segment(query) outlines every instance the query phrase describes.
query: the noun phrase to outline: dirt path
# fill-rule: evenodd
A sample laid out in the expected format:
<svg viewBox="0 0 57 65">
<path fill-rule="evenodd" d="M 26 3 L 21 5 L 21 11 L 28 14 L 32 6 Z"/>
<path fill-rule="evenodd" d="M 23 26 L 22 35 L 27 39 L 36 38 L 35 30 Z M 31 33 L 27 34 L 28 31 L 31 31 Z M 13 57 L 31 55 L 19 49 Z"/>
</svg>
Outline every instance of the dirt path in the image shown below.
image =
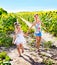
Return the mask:
<svg viewBox="0 0 57 65">
<path fill-rule="evenodd" d="M 33 52 L 35 51 L 30 51 L 30 49 L 27 45 L 26 47 L 26 43 L 24 46 L 25 50 L 23 54 L 22 53 L 22 57 L 19 57 L 18 54 L 16 47 L 15 49 L 10 49 L 10 53 L 7 54 L 12 58 L 10 59 L 13 59 L 13 61 L 11 61 L 11 64 L 14 65 L 44 65 L 42 64 L 41 63 L 43 59 L 40 57 L 39 57 L 38 53 Z"/>
<path fill-rule="evenodd" d="M 10 61 L 12 65 L 46 65 L 40 62 L 43 62 L 43 57 L 46 58 L 50 58 L 51 56 L 51 59 L 53 55 L 54 56 L 56 57 L 53 58 L 54 64 L 55 62 L 56 64 L 57 62 L 57 60 L 56 61 L 56 62 L 54 61 L 54 59 L 57 59 L 57 55 L 57 53 L 54 55 L 54 54 L 57 50 L 55 49 L 51 49 L 51 52 L 49 49 L 48 51 L 44 50 L 44 48 L 40 46 L 41 52 L 41 54 L 38 54 L 38 52 L 36 52 L 36 48 L 33 48 L 29 46 L 26 44 L 24 44 L 24 48 L 25 50 L 23 54 L 22 53 L 22 57 L 20 57 L 19 58 L 18 53 L 16 48 L 11 48 L 9 49 L 10 53 L 9 51 L 8 54 L 12 60 L 13 61 Z M 57 44 L 57 42 L 54 42 L 55 39 L 55 41 L 57 40 L 53 37 L 51 37 L 53 36 L 48 33 L 43 32 L 43 39 L 47 41 L 49 40 L 53 41 L 56 46 Z M 30 28 L 31 24 L 27 21 L 22 18 L 21 18 Z M 47 57 L 42 56 L 45 55 Z M 32 39 L 31 37 L 30 41 Z M 33 26 L 33 28 L 34 28 L 34 27 Z M 53 52 L 53 50 L 54 50 L 54 51 Z"/>
<path fill-rule="evenodd" d="M 55 38 L 52 34 L 42 31 L 42 39 L 46 41 L 52 41 L 55 46 L 57 47 L 57 38 Z M 31 24 L 32 23 L 30 23 L 24 19 L 20 17 L 20 19 L 22 19 L 30 28 Z M 35 29 L 34 26 L 33 29 Z"/>
<path fill-rule="evenodd" d="M 24 43 L 24 54 L 23 52 L 22 57 L 19 57 L 18 53 L 16 48 L 11 47 L 9 50 L 8 54 L 9 56 L 12 60 L 11 62 L 10 60 L 11 65 L 45 65 L 43 62 L 44 59 L 51 59 L 53 63 L 52 65 L 57 65 L 57 51 L 56 53 L 57 49 L 51 49 L 46 51 L 41 45 L 40 48 L 40 55 L 39 52 L 36 52 L 37 49 L 34 47 L 30 46 L 26 43 L 25 45 Z M 54 53 L 55 53 L 55 54 L 54 55 Z M 53 58 L 53 56 L 54 56 L 54 57 Z"/>
</svg>

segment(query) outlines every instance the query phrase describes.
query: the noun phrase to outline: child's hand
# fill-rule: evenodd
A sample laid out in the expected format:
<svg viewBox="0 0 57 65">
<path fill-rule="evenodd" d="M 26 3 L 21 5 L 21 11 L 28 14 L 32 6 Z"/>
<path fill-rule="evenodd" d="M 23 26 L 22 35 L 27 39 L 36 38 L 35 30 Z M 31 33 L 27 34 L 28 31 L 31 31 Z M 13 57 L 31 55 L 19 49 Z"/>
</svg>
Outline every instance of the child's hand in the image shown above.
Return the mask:
<svg viewBox="0 0 57 65">
<path fill-rule="evenodd" d="M 28 36 L 28 33 L 25 33 L 24 36 Z"/>
</svg>

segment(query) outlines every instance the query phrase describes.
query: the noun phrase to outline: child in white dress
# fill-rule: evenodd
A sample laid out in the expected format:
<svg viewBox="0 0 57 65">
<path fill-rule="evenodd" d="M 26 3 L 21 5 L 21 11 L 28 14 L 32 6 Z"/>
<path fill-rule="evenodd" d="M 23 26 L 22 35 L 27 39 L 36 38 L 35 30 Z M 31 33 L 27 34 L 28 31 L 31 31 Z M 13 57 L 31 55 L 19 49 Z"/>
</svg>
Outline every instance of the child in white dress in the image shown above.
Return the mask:
<svg viewBox="0 0 57 65">
<path fill-rule="evenodd" d="M 13 38 L 14 44 L 18 45 L 17 46 L 17 49 L 18 51 L 20 57 L 21 55 L 20 49 L 21 49 L 23 54 L 24 50 L 23 44 L 27 42 L 26 41 L 24 37 L 24 35 L 19 24 L 16 22 L 14 23 L 15 27 L 15 34 Z"/>
</svg>

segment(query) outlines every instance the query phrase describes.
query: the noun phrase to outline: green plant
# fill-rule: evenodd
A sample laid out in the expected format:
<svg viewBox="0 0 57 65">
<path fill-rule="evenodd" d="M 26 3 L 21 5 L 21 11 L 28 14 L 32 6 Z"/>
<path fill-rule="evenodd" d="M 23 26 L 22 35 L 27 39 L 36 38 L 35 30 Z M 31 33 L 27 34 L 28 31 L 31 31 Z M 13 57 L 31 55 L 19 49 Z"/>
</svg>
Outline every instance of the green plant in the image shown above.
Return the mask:
<svg viewBox="0 0 57 65">
<path fill-rule="evenodd" d="M 11 63 L 9 62 L 11 59 L 7 54 L 6 52 L 1 52 L 0 55 L 0 65 L 11 65 Z"/>
<path fill-rule="evenodd" d="M 1 65 L 10 65 L 12 64 L 8 61 L 1 63 Z"/>
<path fill-rule="evenodd" d="M 0 39 L 0 46 L 8 47 L 12 46 L 12 38 L 11 37 L 7 35 L 3 35 Z"/>
<path fill-rule="evenodd" d="M 40 19 L 44 24 L 44 26 L 45 24 L 44 29 L 42 25 L 42 28 L 47 32 L 53 33 L 52 34 L 55 36 L 57 36 L 57 11 L 50 11 L 46 12 L 42 11 L 38 11 L 38 12 L 20 12 L 15 15 L 20 16 L 31 23 L 32 22 L 34 21 L 34 17 L 33 17 L 35 13 L 37 13 L 38 14 Z"/>
<path fill-rule="evenodd" d="M 43 46 L 46 48 L 51 48 L 52 44 L 52 42 L 50 41 L 46 42 L 44 42 Z"/>
<path fill-rule="evenodd" d="M 16 22 L 16 17 L 14 13 L 7 13 L 7 11 L 6 11 L 1 8 L 0 7 L 0 12 L 2 15 L 0 15 L 0 46 L 3 46 L 8 47 L 12 46 L 12 37 L 11 39 L 10 35 L 14 30 L 14 22 Z M 3 13 L 1 13 L 1 12 L 2 12 Z M 5 13 L 7 14 L 4 14 Z"/>
<path fill-rule="evenodd" d="M 46 65 L 52 65 L 53 63 L 54 62 L 50 59 L 43 59 L 43 63 Z"/>
<path fill-rule="evenodd" d="M 0 55 L 0 57 L 2 60 L 6 58 L 4 57 L 8 54 L 5 52 L 1 52 Z"/>
<path fill-rule="evenodd" d="M 4 63 L 2 62 L 4 61 L 0 60 L 0 65 L 1 65 L 1 63 Z"/>
<path fill-rule="evenodd" d="M 28 44 L 28 45 L 33 46 L 34 46 L 34 40 L 31 40 Z"/>
<path fill-rule="evenodd" d="M 10 61 L 12 59 L 8 56 L 6 56 L 5 59 L 6 61 Z"/>
</svg>

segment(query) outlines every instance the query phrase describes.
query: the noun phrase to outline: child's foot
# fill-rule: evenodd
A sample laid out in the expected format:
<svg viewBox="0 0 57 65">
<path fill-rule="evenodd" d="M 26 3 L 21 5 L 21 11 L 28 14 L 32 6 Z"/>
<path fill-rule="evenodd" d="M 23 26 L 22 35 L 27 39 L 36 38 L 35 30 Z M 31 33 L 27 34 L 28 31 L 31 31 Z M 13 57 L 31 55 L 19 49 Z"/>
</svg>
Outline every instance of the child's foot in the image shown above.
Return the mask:
<svg viewBox="0 0 57 65">
<path fill-rule="evenodd" d="M 38 49 L 35 51 L 39 53 L 41 51 Z"/>
<path fill-rule="evenodd" d="M 38 49 L 38 52 L 40 52 L 40 49 Z"/>
<path fill-rule="evenodd" d="M 22 55 L 19 55 L 19 57 L 22 57 Z"/>
<path fill-rule="evenodd" d="M 38 54 L 42 53 L 41 52 L 40 48 L 39 50 L 38 48 Z"/>
<path fill-rule="evenodd" d="M 34 51 L 37 53 L 38 51 L 39 50 Z"/>
</svg>

